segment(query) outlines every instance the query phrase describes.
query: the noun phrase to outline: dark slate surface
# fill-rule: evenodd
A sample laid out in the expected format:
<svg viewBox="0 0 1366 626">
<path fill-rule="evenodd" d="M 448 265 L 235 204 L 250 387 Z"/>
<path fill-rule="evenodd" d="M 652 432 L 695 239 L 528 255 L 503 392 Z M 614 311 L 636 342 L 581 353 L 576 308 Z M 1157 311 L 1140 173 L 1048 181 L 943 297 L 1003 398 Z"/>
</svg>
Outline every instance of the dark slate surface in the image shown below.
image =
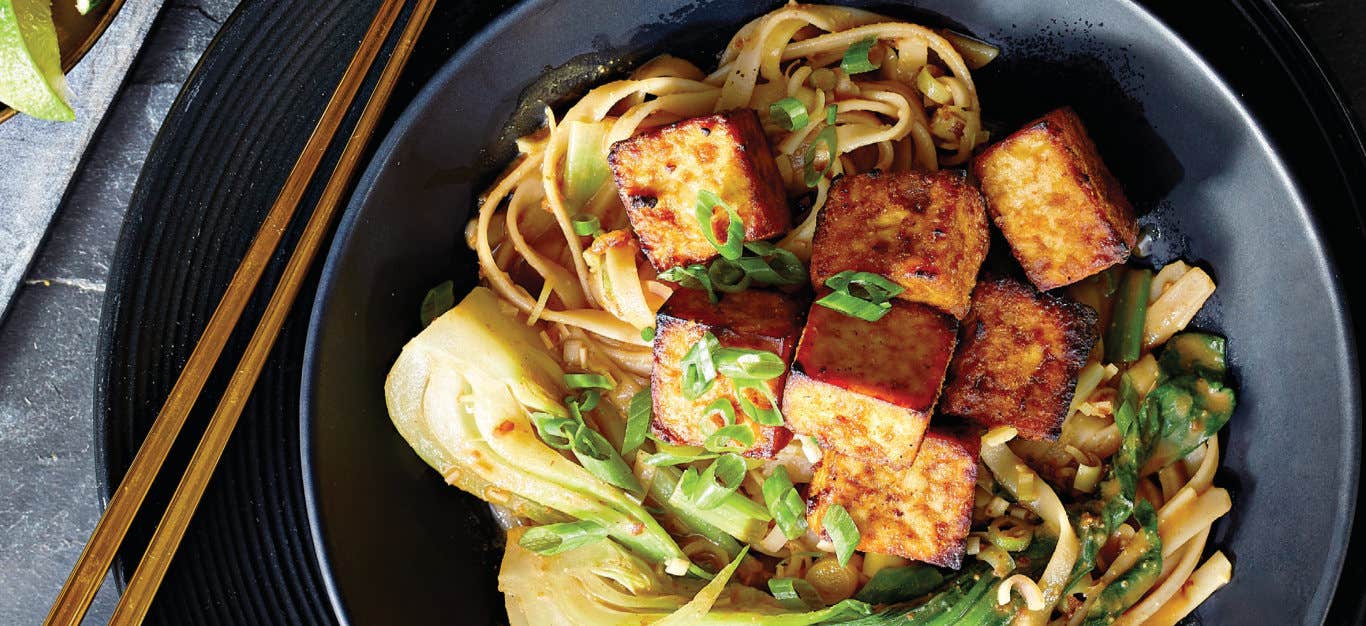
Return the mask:
<svg viewBox="0 0 1366 626">
<path fill-rule="evenodd" d="M 199 55 L 238 0 L 168 0 L 132 75 L 100 134 L 0 331 L 0 477 L 0 594 L 0 624 L 38 624 L 99 515 L 92 423 L 92 381 L 99 317 L 110 256 L 139 170 L 164 116 Z M 1360 53 L 1360 42 L 1366 34 L 1366 4 L 1355 0 L 1278 0 L 1286 12 L 1327 63 L 1361 119 L 1366 119 L 1366 60 Z M 115 602 L 108 586 L 96 600 L 89 617 L 105 622 Z"/>
</svg>

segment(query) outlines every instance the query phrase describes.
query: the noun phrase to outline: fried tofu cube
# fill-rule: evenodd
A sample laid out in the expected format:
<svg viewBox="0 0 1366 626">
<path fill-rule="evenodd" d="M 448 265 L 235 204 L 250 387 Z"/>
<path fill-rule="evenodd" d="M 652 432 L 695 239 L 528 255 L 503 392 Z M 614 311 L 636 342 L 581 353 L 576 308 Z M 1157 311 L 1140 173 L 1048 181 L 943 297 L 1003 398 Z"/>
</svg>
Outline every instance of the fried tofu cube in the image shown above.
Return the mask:
<svg viewBox="0 0 1366 626">
<path fill-rule="evenodd" d="M 1103 162 L 1076 113 L 1066 107 L 1051 112 L 984 151 L 974 162 L 974 173 L 986 199 L 988 210 L 1031 282 L 1040 290 L 1049 290 L 1081 280 L 1115 264 L 1124 263 L 1136 242 L 1138 229 L 1133 210 L 1120 185 Z"/>
<path fill-rule="evenodd" d="M 818 305 L 811 308 L 783 394 L 783 413 L 790 430 L 813 437 L 824 447 L 850 456 L 904 467 L 912 462 L 937 401 L 956 339 L 957 320 L 927 305 L 894 301 L 891 310 L 877 322 L 867 322 Z"/>
<path fill-rule="evenodd" d="M 713 115 L 693 118 L 650 130 L 612 145 L 608 161 L 632 227 L 639 238 L 644 253 L 658 271 L 707 261 L 718 253 L 708 240 L 695 214 L 700 191 L 714 192 L 743 221 L 745 242 L 781 235 L 791 228 L 791 214 L 776 165 L 756 113 L 750 109 L 739 109 Z M 725 241 L 729 222 L 725 210 L 715 210 L 710 226 L 718 241 Z"/>
<path fill-rule="evenodd" d="M 972 288 L 989 246 L 987 218 L 981 195 L 960 173 L 947 171 L 928 173 L 910 171 L 893 173 L 872 172 L 837 180 L 818 218 L 810 264 L 812 282 L 819 287 L 832 276 L 845 270 L 875 272 L 905 288 L 899 298 L 933 306 L 959 319 L 967 312 Z"/>
<path fill-rule="evenodd" d="M 701 446 L 709 433 L 722 426 L 721 417 L 714 413 L 708 417 L 710 424 L 703 424 L 704 408 L 719 398 L 730 400 L 738 423 L 750 425 L 755 433 L 755 444 L 745 454 L 752 457 L 770 458 L 787 445 L 793 435 L 786 427 L 756 424 L 744 414 L 737 394 L 742 393 L 759 408 L 771 406 L 757 390 L 737 390 L 730 378 L 719 374 L 710 389 L 695 399 L 688 399 L 683 395 L 684 357 L 709 331 L 716 337 L 720 347 L 762 350 L 776 354 L 786 363 L 790 364 L 800 331 L 805 304 L 790 296 L 772 291 L 752 290 L 724 295 L 718 303 L 711 303 L 703 290 L 678 289 L 658 312 L 653 354 L 654 360 L 651 381 L 654 413 L 652 429 L 657 436 L 670 443 Z M 780 405 L 786 373 L 765 383 Z"/>
<path fill-rule="evenodd" d="M 939 409 L 943 413 L 968 419 L 986 427 L 1013 426 L 1024 439 L 1057 439 L 1073 396 L 1079 371 L 1087 360 L 1098 337 L 1096 312 L 1089 307 L 1059 295 L 1040 293 L 1022 282 L 1003 278 L 979 283 L 975 291 L 971 311 L 962 324 L 957 351 L 952 361 Z"/>
<path fill-rule="evenodd" d="M 965 541 L 971 526 L 980 437 L 963 430 L 936 426 L 927 431 L 915 461 L 909 468 L 896 468 L 883 463 L 827 452 L 815 470 L 808 494 L 808 521 L 816 534 L 823 534 L 822 520 L 831 506 L 838 504 L 846 509 L 861 534 L 858 550 L 899 556 L 953 569 L 960 567 L 965 549 Z"/>
</svg>

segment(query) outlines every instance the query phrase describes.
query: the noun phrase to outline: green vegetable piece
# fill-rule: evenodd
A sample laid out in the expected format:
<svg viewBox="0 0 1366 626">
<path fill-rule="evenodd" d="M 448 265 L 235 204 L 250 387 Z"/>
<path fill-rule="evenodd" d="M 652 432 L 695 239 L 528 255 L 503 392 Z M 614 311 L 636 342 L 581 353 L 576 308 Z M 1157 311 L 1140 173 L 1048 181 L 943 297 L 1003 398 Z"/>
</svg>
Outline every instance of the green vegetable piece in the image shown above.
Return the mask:
<svg viewBox="0 0 1366 626">
<path fill-rule="evenodd" d="M 588 215 L 581 215 L 574 217 L 571 221 L 571 226 L 573 231 L 576 235 L 597 237 L 603 233 L 599 220 L 596 216 Z"/>
<path fill-rule="evenodd" d="M 1094 569 L 1099 550 L 1108 540 L 1109 532 L 1101 516 L 1091 511 L 1080 511 L 1072 521 L 1081 546 L 1067 586 L 1069 593 L 1074 592 L 1074 587 L 1081 581 L 1085 579 L 1086 575 Z"/>
<path fill-rule="evenodd" d="M 744 259 L 737 259 L 733 261 L 723 258 L 718 258 L 709 265 L 707 272 L 712 284 L 716 290 L 727 293 L 737 293 L 745 290 L 752 284 L 752 278 L 738 262 Z"/>
<path fill-rule="evenodd" d="M 732 381 L 743 413 L 758 424 L 769 426 L 781 426 L 785 420 L 778 406 L 778 402 L 771 388 L 763 381 L 757 379 L 739 378 Z M 766 407 L 761 407 L 756 404 L 747 392 L 752 390 L 765 399 Z"/>
<path fill-rule="evenodd" d="M 1144 439 L 1150 439 L 1156 429 L 1140 424 L 1136 393 L 1129 375 L 1125 373 L 1121 375 L 1118 403 L 1114 413 L 1115 423 L 1121 434 L 1121 446 L 1115 456 L 1108 477 L 1102 482 L 1100 492 L 1105 503 L 1101 516 L 1109 533 L 1132 514 L 1140 466 L 1144 459 L 1144 452 L 1148 449 Z"/>
<path fill-rule="evenodd" d="M 978 572 L 975 576 L 972 586 L 950 606 L 937 616 L 923 621 L 923 626 L 947 626 L 962 623 L 966 624 L 971 622 L 961 622 L 965 615 L 975 606 L 984 599 L 994 602 L 995 598 L 990 596 L 989 592 L 995 587 L 997 579 L 986 572 Z M 910 623 L 920 625 L 921 621 L 911 619 Z"/>
<path fill-rule="evenodd" d="M 834 291 L 818 300 L 817 304 L 848 316 L 871 322 L 878 321 L 891 310 L 891 304 L 885 301 L 876 303 L 867 301 L 856 297 L 846 292 Z"/>
<path fill-rule="evenodd" d="M 566 200 L 571 210 L 578 210 L 598 191 L 605 181 L 609 173 L 605 141 L 608 125 L 604 123 L 578 122 L 569 122 L 565 124 L 568 134 L 566 149 Z M 582 235 L 595 233 L 584 233 L 575 228 L 576 233 Z"/>
<path fill-rule="evenodd" d="M 587 373 L 576 373 L 572 374 L 565 374 L 563 378 L 566 387 L 570 389 L 600 389 L 609 390 L 615 388 L 615 383 L 608 377 L 603 375 Z"/>
<path fill-rule="evenodd" d="M 698 475 L 692 468 L 684 473 L 680 486 L 686 496 L 700 509 L 707 510 L 716 508 L 729 496 L 735 493 L 742 482 L 747 471 L 747 466 L 741 457 L 733 453 L 727 453 L 721 455 Z"/>
<path fill-rule="evenodd" d="M 856 524 L 845 508 L 839 504 L 835 504 L 828 508 L 822 520 L 822 526 L 826 534 L 834 545 L 836 555 L 841 566 L 846 565 L 856 550 L 861 537 Z"/>
<path fill-rule="evenodd" d="M 1135 564 L 1103 589 L 1091 607 L 1082 623 L 1086 626 L 1108 626 L 1152 588 L 1162 568 L 1162 543 L 1158 531 L 1157 516 L 1151 504 L 1145 500 L 1140 500 L 1133 511 L 1143 528 L 1138 532 L 1147 542 L 1147 548 Z"/>
<path fill-rule="evenodd" d="M 1198 332 L 1183 332 L 1175 335 L 1167 341 L 1158 361 L 1163 372 L 1172 377 L 1187 375 L 1196 375 L 1210 380 L 1223 381 L 1227 369 L 1226 360 L 1225 339 L 1216 335 Z"/>
<path fill-rule="evenodd" d="M 655 336 L 656 332 L 653 327 L 646 327 L 641 329 L 640 334 L 642 340 L 648 342 L 652 342 Z"/>
<path fill-rule="evenodd" d="M 718 506 L 710 508 L 703 508 L 698 505 L 695 498 L 689 494 L 699 490 L 698 484 L 701 479 L 695 469 L 689 468 L 678 477 L 678 485 L 669 496 L 668 504 L 678 509 L 690 511 L 696 517 L 724 531 L 737 539 L 747 543 L 756 543 L 762 540 L 768 531 L 768 523 L 772 519 L 763 506 L 739 493 L 731 492 L 725 495 Z"/>
<path fill-rule="evenodd" d="M 854 598 L 872 604 L 886 604 L 918 598 L 938 588 L 944 581 L 943 575 L 935 568 L 923 565 L 910 565 L 902 567 L 890 567 L 879 570 L 864 586 Z"/>
<path fill-rule="evenodd" d="M 559 554 L 591 544 L 606 538 L 608 533 L 605 527 L 595 522 L 584 520 L 573 522 L 559 523 L 529 528 L 518 541 L 518 545 L 533 552 L 544 555 Z"/>
<path fill-rule="evenodd" d="M 531 414 L 532 421 L 541 439 L 548 445 L 559 450 L 569 450 L 572 446 L 572 439 L 578 428 L 580 422 L 576 420 L 541 412 Z"/>
<path fill-rule="evenodd" d="M 891 309 L 890 300 L 904 291 L 904 287 L 876 273 L 846 270 L 833 275 L 825 281 L 825 287 L 835 290 L 815 303 L 849 316 L 869 321 L 877 321 Z"/>
<path fill-rule="evenodd" d="M 684 372 L 681 383 L 682 387 L 682 395 L 689 400 L 693 400 L 710 390 L 714 384 L 717 374 L 713 355 L 715 351 L 719 349 L 719 340 L 711 333 L 707 331 L 690 349 L 684 356 L 681 362 Z"/>
<path fill-rule="evenodd" d="M 770 119 L 785 130 L 794 131 L 804 128 L 809 122 L 808 112 L 804 104 L 795 98 L 791 97 L 786 97 L 772 104 L 769 109 Z"/>
<path fill-rule="evenodd" d="M 724 453 L 738 453 L 753 447 L 755 440 L 754 432 L 750 426 L 733 424 L 721 428 L 709 434 L 703 443 L 703 447 L 711 452 Z M 728 407 L 730 402 L 726 401 Z"/>
<path fill-rule="evenodd" d="M 455 301 L 452 281 L 447 280 L 429 290 L 422 301 L 420 309 L 420 319 L 424 328 L 432 323 L 435 319 L 454 307 Z"/>
<path fill-rule="evenodd" d="M 872 62 L 869 57 L 869 53 L 877 41 L 876 37 L 870 36 L 851 45 L 844 54 L 841 63 L 841 68 L 850 75 L 869 72 L 879 69 L 882 64 Z"/>
<path fill-rule="evenodd" d="M 732 558 L 739 553 L 741 546 L 730 533 L 705 520 L 709 516 L 690 506 L 679 506 L 671 497 L 677 488 L 682 472 L 672 467 L 660 467 L 656 470 L 654 479 L 649 486 L 650 498 L 664 508 L 666 512 L 687 529 L 721 548 Z M 644 462 L 643 454 L 637 462 Z"/>
<path fill-rule="evenodd" d="M 838 137 L 834 126 L 830 125 L 823 129 L 809 145 L 803 156 L 803 181 L 807 187 L 815 187 L 834 166 L 839 154 L 838 147 Z M 825 167 L 816 170 L 816 160 L 819 155 L 818 146 L 824 146 L 826 161 Z M 828 111 L 827 117 L 831 116 Z"/>
<path fill-rule="evenodd" d="M 806 503 L 796 490 L 785 467 L 780 464 L 762 485 L 762 494 L 769 511 L 779 528 L 787 539 L 794 540 L 807 533 L 808 525 L 805 517 Z"/>
<path fill-rule="evenodd" d="M 571 451 L 583 467 L 596 477 L 610 484 L 628 491 L 639 496 L 643 496 L 644 490 L 635 475 L 605 437 L 585 424 L 578 424 L 577 429 L 571 438 Z"/>
<path fill-rule="evenodd" d="M 786 365 L 783 359 L 776 354 L 762 350 L 731 348 L 720 348 L 714 352 L 713 359 L 717 372 L 733 379 L 744 379 L 762 381 L 768 381 L 782 375 L 786 370 Z"/>
<path fill-rule="evenodd" d="M 631 454 L 642 445 L 648 432 L 652 419 L 652 397 L 649 388 L 640 391 L 633 395 L 628 407 L 626 426 L 622 446 L 622 453 L 623 457 Z"/>
<path fill-rule="evenodd" d="M 1131 363 L 1138 359 L 1142 350 L 1143 331 L 1153 273 L 1148 269 L 1130 269 L 1124 276 L 1115 300 L 1111 324 L 1105 340 L 1105 357 L 1107 362 L 1116 363 Z"/>
<path fill-rule="evenodd" d="M 686 288 L 704 290 L 708 293 L 709 300 L 713 303 L 720 301 L 716 290 L 711 281 L 707 267 L 700 264 L 695 264 L 684 267 L 674 267 L 658 274 L 659 279 L 677 283 Z"/>
<path fill-rule="evenodd" d="M 745 226 L 736 210 L 721 200 L 714 192 L 707 190 L 699 191 L 694 215 L 706 239 L 720 254 L 723 258 L 733 260 L 739 258 L 743 253 Z M 713 222 L 715 208 L 722 208 L 727 218 L 725 242 L 718 241 Z"/>
<path fill-rule="evenodd" d="M 1185 456 L 1218 432 L 1229 420 L 1236 405 L 1236 398 L 1233 390 L 1219 383 L 1195 376 L 1182 376 L 1165 382 L 1149 393 L 1144 402 L 1144 411 L 1150 420 L 1159 425 L 1160 433 L 1143 468 L 1145 472 L 1159 469 Z"/>
<path fill-rule="evenodd" d="M 825 604 L 818 592 L 812 584 L 801 578 L 773 578 L 768 581 L 769 590 L 773 595 L 786 609 L 797 611 L 803 611 L 824 608 Z"/>
</svg>

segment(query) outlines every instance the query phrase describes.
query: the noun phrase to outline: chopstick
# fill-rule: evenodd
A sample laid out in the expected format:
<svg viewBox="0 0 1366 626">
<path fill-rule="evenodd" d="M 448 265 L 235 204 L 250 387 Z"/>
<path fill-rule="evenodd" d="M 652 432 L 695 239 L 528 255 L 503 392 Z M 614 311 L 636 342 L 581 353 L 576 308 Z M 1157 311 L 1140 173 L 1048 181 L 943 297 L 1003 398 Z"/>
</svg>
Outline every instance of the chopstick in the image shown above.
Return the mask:
<svg viewBox="0 0 1366 626">
<path fill-rule="evenodd" d="M 276 200 L 262 224 L 148 434 L 53 605 L 44 624 L 75 626 L 80 623 L 147 493 L 261 277 L 322 158 L 398 18 L 406 0 L 384 0 Z M 112 624 L 138 624 L 144 618 L 282 326 L 331 225 L 369 139 L 436 0 L 418 1 L 339 159 L 245 351 L 138 566 L 111 619 Z"/>
</svg>

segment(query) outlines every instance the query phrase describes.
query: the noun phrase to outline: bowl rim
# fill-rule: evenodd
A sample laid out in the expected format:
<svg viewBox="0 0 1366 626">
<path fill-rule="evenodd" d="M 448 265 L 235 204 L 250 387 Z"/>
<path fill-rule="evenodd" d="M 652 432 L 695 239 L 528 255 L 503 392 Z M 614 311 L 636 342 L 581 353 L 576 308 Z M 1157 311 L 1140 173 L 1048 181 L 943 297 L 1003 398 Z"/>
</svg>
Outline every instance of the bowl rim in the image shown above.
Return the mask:
<svg viewBox="0 0 1366 626">
<path fill-rule="evenodd" d="M 300 464 L 311 540 L 328 599 L 338 620 L 344 625 L 350 622 L 331 564 L 320 507 L 317 476 L 314 465 L 316 389 L 321 370 L 320 339 L 339 269 L 340 257 L 358 234 L 357 224 L 381 174 L 405 136 L 412 132 L 420 114 L 476 51 L 527 16 L 556 0 L 523 0 L 490 21 L 452 55 L 409 102 L 371 158 L 362 177 L 358 181 L 334 235 L 320 277 L 309 321 L 300 380 Z M 1345 343 L 1345 372 L 1349 380 L 1343 400 L 1353 418 L 1344 425 L 1347 442 L 1335 497 L 1338 513 L 1331 527 L 1330 548 L 1323 574 L 1307 607 L 1306 617 L 1326 621 L 1341 579 L 1355 521 L 1361 462 L 1363 418 L 1359 350 L 1346 294 L 1338 273 L 1330 271 L 1338 265 L 1322 231 L 1322 225 L 1288 166 L 1260 123 L 1221 75 L 1178 33 L 1136 0 L 1119 0 L 1119 4 L 1148 24 L 1152 31 L 1173 42 L 1177 53 L 1193 60 L 1196 70 L 1225 97 L 1236 115 L 1250 131 L 1258 147 L 1269 153 L 1273 173 L 1306 217 L 1310 245 L 1324 260 L 1334 325 L 1342 332 Z M 841 0 L 823 0 L 838 5 Z"/>
</svg>

